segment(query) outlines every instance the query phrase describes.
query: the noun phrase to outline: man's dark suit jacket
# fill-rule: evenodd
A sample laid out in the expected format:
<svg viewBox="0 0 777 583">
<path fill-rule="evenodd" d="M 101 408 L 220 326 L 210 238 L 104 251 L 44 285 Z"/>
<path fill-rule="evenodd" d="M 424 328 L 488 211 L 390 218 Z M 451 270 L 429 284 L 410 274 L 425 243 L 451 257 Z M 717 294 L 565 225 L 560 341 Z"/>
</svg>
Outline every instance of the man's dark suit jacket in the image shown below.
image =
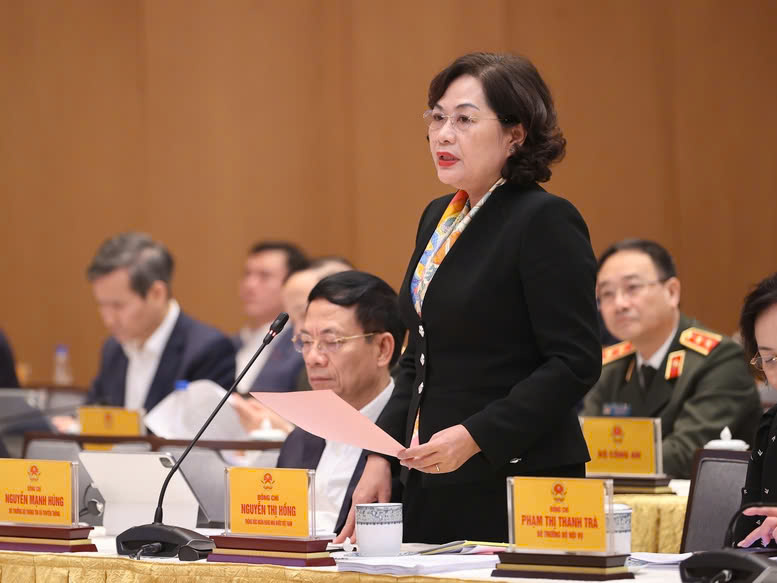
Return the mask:
<svg viewBox="0 0 777 583">
<path fill-rule="evenodd" d="M 293 468 L 316 469 L 323 453 L 327 441 L 296 427 L 287 437 L 282 447 L 277 463 L 278 468 Z M 344 525 L 351 507 L 352 494 L 363 472 L 368 452 L 363 450 L 347 488 L 343 503 L 335 525 L 335 533 L 339 533 Z M 397 502 L 401 501 L 401 487 L 397 480 L 392 485 L 392 501 Z M 323 475 L 317 474 L 316 480 L 326 479 Z"/>
<path fill-rule="evenodd" d="M 572 204 L 543 190 L 536 184 L 524 187 L 506 184 L 497 188 L 448 252 L 427 289 L 420 319 L 411 302 L 410 282 L 421 255 L 453 195 L 444 196 L 429 203 L 421 218 L 415 247 L 399 296 L 402 317 L 409 330 L 408 345 L 401 359 L 395 390 L 377 423 L 405 446 L 411 439 L 416 411 L 421 408 L 419 434 L 421 443 L 427 442 L 434 433 L 462 423 L 481 450 L 453 473 L 422 474 L 423 486 L 437 486 L 479 482 L 502 483 L 508 475 L 543 475 L 543 470 L 584 463 L 590 459 L 577 417 L 576 405 L 600 376 L 601 350 L 594 290 L 596 266 L 585 222 Z"/>
<path fill-rule="evenodd" d="M 174 390 L 175 381 L 180 380 L 192 381 L 202 379 L 210 379 L 227 389 L 235 379 L 235 347 L 229 338 L 216 329 L 193 319 L 181 311 L 161 356 L 159 364 L 144 404 L 145 411 L 150 411 L 166 396 Z M 100 369 L 90 389 L 87 402 L 123 407 L 125 400 L 125 385 L 128 360 L 119 342 L 110 337 L 103 345 Z"/>
<path fill-rule="evenodd" d="M 264 365 L 252 384 L 250 391 L 283 392 L 294 391 L 298 389 L 298 379 L 304 366 L 302 355 L 295 350 L 292 343 L 293 329 L 289 324 L 272 342 L 267 349 L 271 351 Z M 242 347 L 243 343 L 238 334 L 233 339 L 236 351 Z"/>
<path fill-rule="evenodd" d="M 19 386 L 16 374 L 13 353 L 10 344 L 1 330 L 0 332 L 0 388 L 14 388 Z"/>
</svg>

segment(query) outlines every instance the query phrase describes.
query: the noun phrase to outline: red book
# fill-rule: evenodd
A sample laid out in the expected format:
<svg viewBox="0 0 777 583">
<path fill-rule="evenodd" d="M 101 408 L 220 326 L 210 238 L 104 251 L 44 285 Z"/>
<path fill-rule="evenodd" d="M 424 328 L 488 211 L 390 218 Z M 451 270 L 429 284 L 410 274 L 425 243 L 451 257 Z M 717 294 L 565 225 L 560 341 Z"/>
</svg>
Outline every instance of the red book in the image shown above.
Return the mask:
<svg viewBox="0 0 777 583">
<path fill-rule="evenodd" d="M 93 544 L 88 544 L 68 546 L 69 545 L 50 545 L 34 543 L 16 543 L 0 542 L 0 550 L 15 551 L 27 551 L 53 553 L 80 552 L 97 552 L 97 547 Z"/>
<path fill-rule="evenodd" d="M 274 557 L 265 557 L 253 555 L 236 555 L 228 554 L 210 553 L 207 558 L 207 562 L 219 562 L 242 563 L 290 566 L 335 566 L 335 561 L 331 557 L 311 559 L 301 559 Z"/>
<path fill-rule="evenodd" d="M 275 539 L 228 535 L 218 535 L 210 537 L 218 548 L 253 550 L 280 551 L 295 552 L 303 552 L 308 553 L 325 551 L 328 543 L 333 539 L 296 540 L 294 539 Z"/>
<path fill-rule="evenodd" d="M 43 538 L 67 540 L 88 538 L 89 534 L 94 528 L 90 526 L 66 527 L 46 526 L 0 525 L 0 536 L 15 537 Z"/>
</svg>

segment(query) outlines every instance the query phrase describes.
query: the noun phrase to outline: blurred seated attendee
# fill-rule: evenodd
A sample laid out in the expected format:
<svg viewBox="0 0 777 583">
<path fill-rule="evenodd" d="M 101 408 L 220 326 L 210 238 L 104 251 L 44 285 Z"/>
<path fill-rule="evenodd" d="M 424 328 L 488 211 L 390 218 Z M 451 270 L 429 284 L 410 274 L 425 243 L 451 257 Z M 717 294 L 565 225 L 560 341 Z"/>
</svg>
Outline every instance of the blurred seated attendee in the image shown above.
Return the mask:
<svg viewBox="0 0 777 583">
<path fill-rule="evenodd" d="M 777 395 L 762 375 L 758 375 L 754 379 L 759 395 L 763 409 L 766 410 L 777 404 Z M 744 343 L 741 332 L 738 328 L 731 335 L 732 339 L 742 346 Z"/>
<path fill-rule="evenodd" d="M 248 395 L 231 394 L 229 402 L 237 414 L 244 430 L 250 433 L 268 429 L 280 430 L 287 434 L 293 430 L 295 426 L 276 414 L 271 410 L 265 407 L 253 397 Z M 255 437 L 262 439 L 261 435 Z"/>
<path fill-rule="evenodd" d="M 728 426 L 734 437 L 752 444 L 753 430 L 761 411 L 758 393 L 743 358 L 742 348 L 731 339 L 706 329 L 679 311 L 681 286 L 673 259 L 666 249 L 654 242 L 640 239 L 626 239 L 609 247 L 598 259 L 596 294 L 604 321 L 609 331 L 624 341 L 603 350 L 603 374 L 585 398 L 582 416 L 595 416 L 612 414 L 639 417 L 658 417 L 662 421 L 663 471 L 674 478 L 690 478 L 694 451 L 709 441 L 720 437 L 721 431 Z"/>
<path fill-rule="evenodd" d="M 7 339 L 2 330 L 0 330 L 0 388 L 17 388 L 19 384 L 16 373 L 14 357 L 10 343 Z"/>
<path fill-rule="evenodd" d="M 777 405 L 763 414 L 757 428 L 741 500 L 742 505 L 753 503 L 762 503 L 773 506 L 768 508 L 754 508 L 743 511 L 747 518 L 740 518 L 734 534 L 739 546 L 748 547 L 755 543 L 759 546 L 776 547 L 774 530 L 777 526 L 777 432 Z M 740 329 L 746 358 L 751 364 L 759 379 L 765 379 L 768 386 L 777 387 L 777 272 L 758 283 L 745 299 L 740 318 Z"/>
<path fill-rule="evenodd" d="M 405 329 L 400 318 L 396 293 L 389 285 L 376 276 L 356 271 L 346 271 L 325 277 L 310 291 L 309 303 L 304 322 L 295 338 L 295 346 L 301 351 L 313 390 L 330 389 L 372 421 L 376 421 L 393 391 L 394 383 L 389 372 L 392 365 L 398 360 Z M 316 528 L 329 532 L 339 532 L 344 524 L 351 505 L 351 496 L 364 468 L 367 452 L 357 447 L 322 439 L 297 428 L 286 439 L 278 460 L 278 467 L 316 469 Z M 398 487 L 393 489 L 399 499 Z"/>
<path fill-rule="evenodd" d="M 235 379 L 234 361 L 235 353 L 232 341 L 221 332 L 186 315 L 172 295 L 171 284 L 174 264 L 172 256 L 165 246 L 144 233 L 126 232 L 107 239 L 99 248 L 87 270 L 87 275 L 102 319 L 111 336 L 103 345 L 99 371 L 88 393 L 87 404 L 101 404 L 150 411 L 173 390 L 177 380 L 192 381 L 208 378 L 227 389 Z M 55 418 L 55 424 L 62 430 L 70 429 L 67 418 Z"/>
<path fill-rule="evenodd" d="M 309 293 L 318 282 L 325 277 L 332 274 L 354 269 L 353 265 L 345 258 L 337 256 L 327 256 L 311 260 L 307 268 L 293 272 L 286 278 L 281 290 L 281 296 L 283 308 L 289 315 L 294 333 L 298 333 L 307 309 Z"/>
<path fill-rule="evenodd" d="M 235 371 L 239 374 L 257 351 L 271 324 L 282 310 L 281 287 L 289 275 L 308 266 L 308 260 L 304 253 L 294 244 L 282 241 L 266 241 L 257 243 L 249 250 L 239 288 L 246 324 L 233 339 L 237 350 Z M 252 391 L 268 391 L 283 392 L 296 390 L 296 379 L 304 366 L 301 356 L 293 349 L 291 341 L 293 334 L 292 326 L 287 326 L 259 356 L 238 385 L 238 392 L 245 393 Z"/>
<path fill-rule="evenodd" d="M 312 260 L 307 268 L 296 271 L 288 276 L 282 287 L 281 293 L 283 304 L 283 310 L 289 314 L 290 319 L 287 327 L 297 333 L 304 319 L 309 293 L 320 280 L 329 275 L 353 269 L 352 264 L 342 257 L 328 256 Z M 243 426 L 248 432 L 269 428 L 280 429 L 288 433 L 295 427 L 276 415 L 252 397 L 244 398 L 233 396 L 230 401 L 238 415 Z M 311 388 L 304 365 L 298 373 L 294 386 L 298 390 L 311 390 Z"/>
</svg>

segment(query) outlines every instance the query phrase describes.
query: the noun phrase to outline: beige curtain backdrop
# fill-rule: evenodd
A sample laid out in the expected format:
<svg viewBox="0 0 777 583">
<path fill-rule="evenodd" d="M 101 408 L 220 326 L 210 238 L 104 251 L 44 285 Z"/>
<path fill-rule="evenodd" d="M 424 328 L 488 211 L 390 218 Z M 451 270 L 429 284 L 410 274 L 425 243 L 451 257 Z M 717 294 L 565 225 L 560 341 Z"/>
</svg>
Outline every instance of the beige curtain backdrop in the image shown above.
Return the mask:
<svg viewBox="0 0 777 583">
<path fill-rule="evenodd" d="M 683 309 L 719 331 L 732 332 L 743 295 L 752 283 L 777 268 L 777 163 L 774 144 L 777 134 L 777 3 L 771 0 L 560 0 L 541 2 L 509 0 L 431 2 L 359 0 L 0 0 L 0 323 L 13 342 L 18 359 L 31 365 L 33 381 L 50 380 L 55 343 L 69 344 L 77 383 L 87 384 L 95 373 L 104 333 L 83 271 L 103 238 L 127 229 L 145 230 L 168 244 L 178 261 L 173 290 L 186 312 L 231 332 L 242 324 L 236 289 L 246 248 L 257 239 L 282 238 L 299 242 L 311 254 L 339 253 L 398 287 L 412 248 L 419 214 L 429 199 L 450 190 L 435 179 L 421 118 L 429 79 L 453 58 L 471 50 L 514 51 L 534 60 L 553 90 L 569 148 L 547 188 L 572 200 L 586 217 L 597 253 L 616 238 L 643 235 L 663 242 L 677 259 L 683 285 Z"/>
</svg>

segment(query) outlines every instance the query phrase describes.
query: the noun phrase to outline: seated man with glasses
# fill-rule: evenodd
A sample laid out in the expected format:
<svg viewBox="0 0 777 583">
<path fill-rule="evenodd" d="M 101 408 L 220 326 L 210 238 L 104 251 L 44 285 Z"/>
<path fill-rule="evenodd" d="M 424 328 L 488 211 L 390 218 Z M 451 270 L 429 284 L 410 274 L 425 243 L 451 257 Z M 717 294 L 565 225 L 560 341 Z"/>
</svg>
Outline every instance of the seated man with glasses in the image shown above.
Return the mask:
<svg viewBox="0 0 777 583">
<path fill-rule="evenodd" d="M 382 411 L 395 387 L 389 370 L 398 360 L 405 331 L 399 313 L 397 295 L 389 285 L 377 277 L 363 272 L 347 271 L 324 277 L 310 292 L 304 320 L 293 340 L 295 348 L 302 353 L 312 390 L 330 389 L 374 422 Z M 316 469 L 316 530 L 339 533 L 345 523 L 351 504 L 351 496 L 364 468 L 367 453 L 357 447 L 324 440 L 297 428 L 286 438 L 278 460 L 278 467 Z M 394 488 L 397 498 L 400 488 Z"/>
<path fill-rule="evenodd" d="M 690 478 L 694 451 L 713 439 L 719 438 L 724 427 L 728 426 L 734 436 L 751 444 L 756 424 L 761 412 L 759 396 L 744 359 L 742 348 L 732 339 L 702 328 L 699 323 L 681 313 L 679 308 L 681 287 L 673 260 L 668 251 L 655 242 L 638 239 L 626 239 L 609 247 L 598 259 L 596 294 L 603 319 L 609 331 L 624 342 L 604 349 L 602 375 L 584 399 L 582 416 L 606 415 L 662 418 L 663 471 L 674 478 Z"/>
</svg>

